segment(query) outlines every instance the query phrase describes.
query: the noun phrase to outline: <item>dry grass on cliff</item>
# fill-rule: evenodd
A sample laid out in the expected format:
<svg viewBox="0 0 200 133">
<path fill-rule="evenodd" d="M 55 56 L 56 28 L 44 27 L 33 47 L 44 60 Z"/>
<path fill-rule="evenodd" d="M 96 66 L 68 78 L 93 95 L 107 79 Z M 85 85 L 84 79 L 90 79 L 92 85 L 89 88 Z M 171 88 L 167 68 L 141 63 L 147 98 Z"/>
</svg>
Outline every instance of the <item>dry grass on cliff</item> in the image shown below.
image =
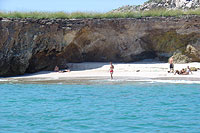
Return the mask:
<svg viewBox="0 0 200 133">
<path fill-rule="evenodd" d="M 38 19 L 47 18 L 57 18 L 70 19 L 89 18 L 132 18 L 151 17 L 160 17 L 175 16 L 177 17 L 185 15 L 200 15 L 200 9 L 196 10 L 190 10 L 186 11 L 178 10 L 172 10 L 156 9 L 158 10 L 154 10 L 139 12 L 128 12 L 124 13 L 118 12 L 100 13 L 88 12 L 75 12 L 71 13 L 61 12 L 0 12 L 0 17 L 7 18 L 34 18 Z"/>
<path fill-rule="evenodd" d="M 104 13 L 86 12 L 75 12 L 71 13 L 59 12 L 0 12 L 0 17 L 7 18 L 34 18 L 38 19 L 47 18 L 56 18 L 71 19 L 88 18 L 133 18 L 140 17 L 142 16 L 138 13 Z"/>
<path fill-rule="evenodd" d="M 165 16 L 163 17 L 172 16 L 180 16 L 185 15 L 185 12 L 180 10 L 170 10 L 158 9 L 154 9 L 156 10 L 144 11 L 142 12 L 142 16 L 145 17 L 154 17 Z"/>
</svg>

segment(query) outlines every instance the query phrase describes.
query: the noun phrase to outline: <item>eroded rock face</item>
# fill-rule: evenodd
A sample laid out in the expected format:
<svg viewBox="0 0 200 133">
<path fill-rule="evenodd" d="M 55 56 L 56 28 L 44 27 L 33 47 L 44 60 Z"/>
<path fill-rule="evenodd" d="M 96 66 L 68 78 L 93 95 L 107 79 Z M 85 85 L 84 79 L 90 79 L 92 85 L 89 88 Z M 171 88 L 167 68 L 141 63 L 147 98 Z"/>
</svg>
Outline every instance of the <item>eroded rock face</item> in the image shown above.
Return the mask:
<svg viewBox="0 0 200 133">
<path fill-rule="evenodd" d="M 175 17 L 162 18 L 121 19 L 79 19 L 73 20 L 57 19 L 53 20 L 35 19 L 8 19 L 4 18 L 0 19 L 0 76 L 7 76 L 23 74 L 26 72 L 35 72 L 43 70 L 53 70 L 56 64 L 61 68 L 65 68 L 68 62 L 100 61 L 131 62 L 157 57 L 162 60 L 166 60 L 176 52 L 180 52 L 191 58 L 191 60 L 196 61 L 200 59 L 199 54 L 200 43 L 199 39 L 200 37 L 200 17 L 196 16 L 188 16 L 190 17 L 173 18 Z M 188 45 L 194 47 L 196 50 L 189 51 Z"/>
</svg>

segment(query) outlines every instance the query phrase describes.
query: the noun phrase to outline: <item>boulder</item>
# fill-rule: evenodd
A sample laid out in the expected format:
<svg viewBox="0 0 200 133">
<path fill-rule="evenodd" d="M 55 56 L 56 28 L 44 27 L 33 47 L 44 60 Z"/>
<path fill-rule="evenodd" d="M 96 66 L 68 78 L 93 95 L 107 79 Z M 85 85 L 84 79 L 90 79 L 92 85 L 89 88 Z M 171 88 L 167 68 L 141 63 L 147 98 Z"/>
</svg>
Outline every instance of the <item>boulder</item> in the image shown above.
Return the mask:
<svg viewBox="0 0 200 133">
<path fill-rule="evenodd" d="M 188 56 L 184 55 L 181 53 L 176 53 L 171 57 L 173 58 L 173 62 L 177 64 L 180 64 L 187 63 L 191 62 L 191 60 Z"/>
<path fill-rule="evenodd" d="M 195 62 L 199 62 L 200 60 L 200 49 L 197 47 L 199 46 L 187 45 L 186 50 L 187 55 L 190 57 L 191 57 L 192 61 Z M 199 44 L 200 46 L 200 43 Z"/>
<path fill-rule="evenodd" d="M 193 71 L 197 71 L 198 69 L 194 67 L 190 67 L 190 70 Z"/>
</svg>

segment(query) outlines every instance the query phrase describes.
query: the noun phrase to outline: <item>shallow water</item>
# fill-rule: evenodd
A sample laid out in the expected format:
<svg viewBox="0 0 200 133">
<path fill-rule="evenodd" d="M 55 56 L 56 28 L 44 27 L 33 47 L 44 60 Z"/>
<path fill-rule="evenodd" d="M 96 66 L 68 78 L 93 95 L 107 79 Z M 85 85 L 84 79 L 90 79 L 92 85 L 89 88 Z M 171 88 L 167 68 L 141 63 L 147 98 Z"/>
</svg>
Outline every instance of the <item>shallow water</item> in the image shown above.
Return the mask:
<svg viewBox="0 0 200 133">
<path fill-rule="evenodd" d="M 126 132 L 193 132 L 191 133 L 200 132 L 200 84 L 176 84 L 154 83 L 149 83 L 141 82 L 141 83 L 114 85 L 51 85 L 29 84 L 0 84 L 0 132 L 57 132 Z"/>
</svg>

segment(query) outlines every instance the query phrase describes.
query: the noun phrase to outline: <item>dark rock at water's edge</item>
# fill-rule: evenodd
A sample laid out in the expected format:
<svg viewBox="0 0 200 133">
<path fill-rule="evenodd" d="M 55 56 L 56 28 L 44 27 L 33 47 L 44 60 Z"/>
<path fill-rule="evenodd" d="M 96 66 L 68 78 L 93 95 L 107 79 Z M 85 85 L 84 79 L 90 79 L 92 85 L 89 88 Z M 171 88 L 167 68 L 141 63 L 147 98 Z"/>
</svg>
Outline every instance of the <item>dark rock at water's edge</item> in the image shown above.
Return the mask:
<svg viewBox="0 0 200 133">
<path fill-rule="evenodd" d="M 116 19 L 29 19 L 14 19 L 2 18 L 0 21 L 0 76 L 10 76 L 41 71 L 42 70 L 53 70 L 56 64 L 61 68 L 65 68 L 68 62 L 102 61 L 127 62 L 132 62 L 147 59 L 151 59 L 155 58 L 159 59 L 166 60 L 175 53 L 180 53 L 188 57 L 192 61 L 200 61 L 200 16 L 185 16 L 180 18 L 172 17 L 159 17 Z"/>
</svg>

